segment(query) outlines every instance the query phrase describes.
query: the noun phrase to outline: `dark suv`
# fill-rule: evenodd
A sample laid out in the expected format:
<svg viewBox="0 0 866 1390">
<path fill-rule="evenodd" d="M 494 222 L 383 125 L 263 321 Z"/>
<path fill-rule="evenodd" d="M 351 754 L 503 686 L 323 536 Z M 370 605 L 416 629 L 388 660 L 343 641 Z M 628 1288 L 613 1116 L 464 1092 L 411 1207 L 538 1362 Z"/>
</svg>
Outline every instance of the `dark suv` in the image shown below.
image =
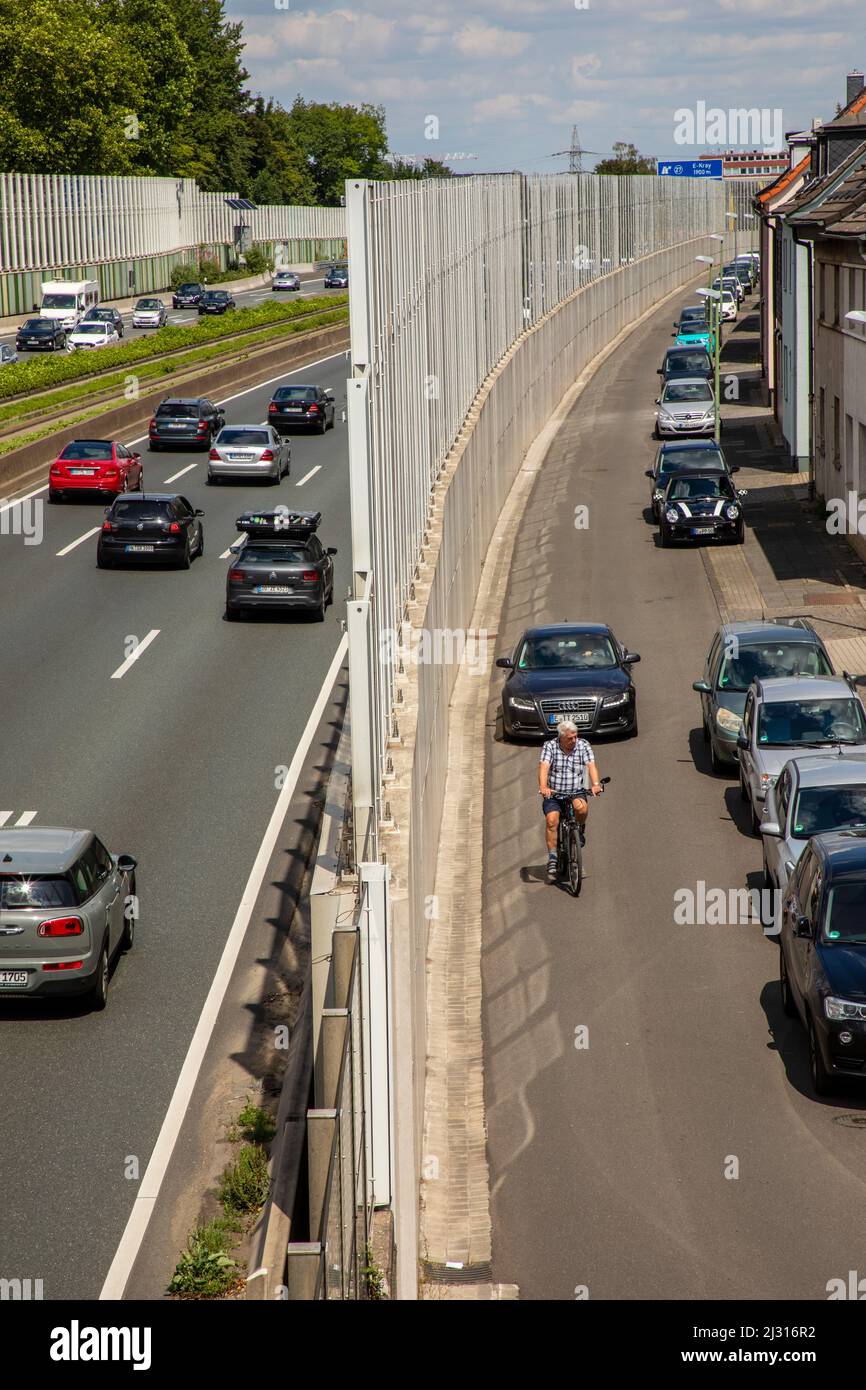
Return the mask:
<svg viewBox="0 0 866 1390">
<path fill-rule="evenodd" d="M 156 452 L 164 446 L 172 448 L 193 446 L 209 450 L 213 439 L 225 423 L 224 411 L 206 398 L 168 398 L 160 403 L 149 425 L 149 449 Z"/>
<path fill-rule="evenodd" d="M 810 840 L 788 882 L 781 906 L 780 961 L 780 985 L 784 1012 L 791 1017 L 800 1016 L 807 1030 L 812 1084 L 819 1096 L 833 1092 L 841 1079 L 866 1075 L 866 832 L 847 830 L 815 836 Z"/>
<path fill-rule="evenodd" d="M 172 308 L 197 307 L 204 292 L 204 287 L 198 282 L 188 282 L 179 285 L 172 295 Z"/>
</svg>

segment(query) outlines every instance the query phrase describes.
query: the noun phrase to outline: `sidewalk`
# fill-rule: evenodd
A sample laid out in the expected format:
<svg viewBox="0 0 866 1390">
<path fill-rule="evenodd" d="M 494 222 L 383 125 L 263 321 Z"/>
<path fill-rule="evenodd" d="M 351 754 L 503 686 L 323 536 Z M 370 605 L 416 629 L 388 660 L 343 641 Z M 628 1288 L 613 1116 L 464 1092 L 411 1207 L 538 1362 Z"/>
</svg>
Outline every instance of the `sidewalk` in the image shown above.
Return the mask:
<svg viewBox="0 0 866 1390">
<path fill-rule="evenodd" d="M 843 536 L 828 535 L 822 514 L 808 499 L 808 473 L 791 473 L 785 448 L 770 408 L 760 402 L 759 321 L 756 307 L 741 314 L 740 322 L 728 336 L 722 351 L 722 374 L 733 373 L 740 379 L 740 402 L 723 408 L 722 444 L 729 462 L 741 466 L 735 481 L 746 490 L 746 543 L 741 547 L 704 547 L 702 557 L 723 621 L 754 618 L 803 616 L 810 619 L 826 643 L 836 669 L 866 674 L 866 567 Z"/>
</svg>

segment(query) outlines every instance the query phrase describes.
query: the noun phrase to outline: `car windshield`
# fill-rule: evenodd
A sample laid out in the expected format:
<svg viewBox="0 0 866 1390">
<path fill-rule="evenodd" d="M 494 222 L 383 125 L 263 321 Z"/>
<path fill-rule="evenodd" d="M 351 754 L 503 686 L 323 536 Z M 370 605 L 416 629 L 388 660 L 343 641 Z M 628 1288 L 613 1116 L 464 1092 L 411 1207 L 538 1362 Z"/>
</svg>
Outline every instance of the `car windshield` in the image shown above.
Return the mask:
<svg viewBox="0 0 866 1390">
<path fill-rule="evenodd" d="M 760 707 L 757 728 L 757 740 L 760 747 L 783 746 L 820 746 L 836 743 L 861 743 L 866 741 L 866 720 L 859 702 L 854 698 L 807 699 L 768 702 Z"/>
<path fill-rule="evenodd" d="M 48 294 L 43 297 L 42 306 L 43 309 L 74 309 L 76 306 L 76 299 L 74 294 Z"/>
<path fill-rule="evenodd" d="M 813 835 L 844 829 L 866 829 L 866 785 L 814 787 L 801 788 L 795 803 L 791 824 L 791 834 L 797 839 L 807 839 Z"/>
<path fill-rule="evenodd" d="M 77 901 L 70 880 L 60 876 L 34 875 L 0 875 L 0 909 L 51 908 L 75 906 Z"/>
<path fill-rule="evenodd" d="M 122 522 L 143 523 L 159 523 L 172 520 L 172 515 L 170 503 L 151 500 L 129 500 L 123 499 L 116 502 L 113 507 L 111 514 L 113 520 Z"/>
<path fill-rule="evenodd" d="M 841 883 L 830 888 L 823 933 L 823 943 L 866 944 L 866 880 Z"/>
<path fill-rule="evenodd" d="M 267 563 L 274 561 L 289 563 L 307 563 L 310 559 L 306 547 L 284 543 L 278 544 L 271 543 L 266 546 L 251 544 L 244 546 L 242 552 L 242 560 L 247 561 L 253 561 Z"/>
<path fill-rule="evenodd" d="M 726 473 L 711 477 L 683 478 L 677 479 L 670 484 L 668 496 L 668 500 L 674 501 L 691 500 L 706 498 L 723 498 L 734 499 L 734 489 Z"/>
<path fill-rule="evenodd" d="M 317 392 L 315 388 L 302 386 L 289 386 L 278 388 L 274 394 L 274 400 L 294 400 L 299 401 L 312 400 L 316 399 Z"/>
<path fill-rule="evenodd" d="M 225 428 L 219 432 L 216 442 L 217 447 L 232 446 L 237 445 L 247 447 L 266 447 L 270 441 L 267 432 L 260 430 L 256 430 L 237 428 Z"/>
<path fill-rule="evenodd" d="M 143 299 L 138 302 L 136 306 L 137 309 L 149 310 L 158 309 L 161 307 L 161 301 L 154 299 Z"/>
<path fill-rule="evenodd" d="M 101 335 L 107 333 L 107 325 L 102 322 L 90 321 L 88 322 L 81 322 L 75 330 L 76 334 L 93 335 Z"/>
<path fill-rule="evenodd" d="M 820 647 L 807 643 L 776 643 L 743 647 L 734 636 L 724 657 L 718 680 L 718 687 L 723 690 L 746 692 L 754 679 L 769 679 L 782 677 L 819 676 L 833 674 L 829 661 Z"/>
<path fill-rule="evenodd" d="M 710 330 L 707 321 L 691 321 L 682 324 L 680 330 L 680 336 L 699 335 L 708 335 Z"/>
<path fill-rule="evenodd" d="M 666 384 L 663 394 L 663 401 L 668 402 L 682 402 L 711 401 L 713 396 L 708 383 L 703 380 L 699 382 L 676 381 Z"/>
<path fill-rule="evenodd" d="M 658 475 L 664 477 L 677 472 L 691 469 L 712 468 L 724 469 L 724 458 L 720 450 L 712 446 L 698 449 L 663 452 L 660 459 Z"/>
<path fill-rule="evenodd" d="M 705 319 L 705 309 L 701 306 L 690 306 L 685 308 L 681 311 L 680 320 L 681 324 L 687 321 L 697 320 L 699 321 Z"/>
<path fill-rule="evenodd" d="M 699 374 L 710 369 L 711 365 L 708 354 L 702 349 L 669 352 L 666 359 L 665 367 L 666 373 L 678 372 Z"/>
<path fill-rule="evenodd" d="M 64 460 L 87 460 L 110 461 L 112 457 L 112 443 L 107 441 L 92 441 L 85 440 L 71 442 L 65 446 L 58 458 Z"/>
<path fill-rule="evenodd" d="M 607 669 L 617 665 L 617 658 L 610 639 L 605 635 L 576 633 L 565 635 L 525 639 L 516 664 L 518 670 L 567 669 L 578 670 Z"/>
<path fill-rule="evenodd" d="M 186 283 L 179 286 L 177 293 L 192 293 L 200 290 L 200 286 L 195 283 Z"/>
<path fill-rule="evenodd" d="M 111 309 L 96 308 L 92 308 L 85 314 L 85 320 L 102 321 L 113 321 L 115 311 Z"/>
<path fill-rule="evenodd" d="M 156 413 L 158 418 L 178 418 L 187 419 L 199 417 L 199 409 L 196 403 L 179 403 L 178 404 L 160 405 Z"/>
<path fill-rule="evenodd" d="M 23 331 L 35 334 L 42 334 L 53 333 L 54 329 L 54 325 L 52 321 L 39 319 L 30 319 L 25 322 L 23 326 Z"/>
</svg>

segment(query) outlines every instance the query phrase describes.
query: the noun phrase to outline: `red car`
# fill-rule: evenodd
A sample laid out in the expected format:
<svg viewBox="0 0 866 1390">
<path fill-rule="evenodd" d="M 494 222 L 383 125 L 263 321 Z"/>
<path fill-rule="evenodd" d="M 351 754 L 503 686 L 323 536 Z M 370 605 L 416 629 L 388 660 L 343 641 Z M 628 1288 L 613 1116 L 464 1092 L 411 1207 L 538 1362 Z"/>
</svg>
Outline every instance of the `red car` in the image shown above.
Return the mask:
<svg viewBox="0 0 866 1390">
<path fill-rule="evenodd" d="M 49 477 L 49 502 L 60 502 L 71 492 L 87 492 L 114 496 L 127 491 L 141 491 L 143 487 L 143 471 L 140 454 L 132 451 L 118 441 L 83 439 L 68 442 L 51 466 Z"/>
</svg>

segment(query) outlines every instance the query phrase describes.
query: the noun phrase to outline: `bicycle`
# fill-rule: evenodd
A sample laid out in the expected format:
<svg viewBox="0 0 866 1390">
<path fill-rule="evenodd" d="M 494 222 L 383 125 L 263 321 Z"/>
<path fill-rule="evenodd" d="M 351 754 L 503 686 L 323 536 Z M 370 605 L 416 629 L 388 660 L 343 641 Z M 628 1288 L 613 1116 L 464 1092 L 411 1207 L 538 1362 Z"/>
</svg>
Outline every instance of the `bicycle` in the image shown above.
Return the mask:
<svg viewBox="0 0 866 1390">
<path fill-rule="evenodd" d="M 564 797 L 554 794 L 554 798 L 561 803 L 561 807 L 557 836 L 557 881 L 566 883 L 573 897 L 579 896 L 583 879 L 582 852 L 578 825 L 574 814 L 573 797 L 569 795 Z M 611 780 L 610 776 L 600 779 L 600 785 L 604 788 Z M 590 795 L 587 788 L 587 800 Z"/>
</svg>

